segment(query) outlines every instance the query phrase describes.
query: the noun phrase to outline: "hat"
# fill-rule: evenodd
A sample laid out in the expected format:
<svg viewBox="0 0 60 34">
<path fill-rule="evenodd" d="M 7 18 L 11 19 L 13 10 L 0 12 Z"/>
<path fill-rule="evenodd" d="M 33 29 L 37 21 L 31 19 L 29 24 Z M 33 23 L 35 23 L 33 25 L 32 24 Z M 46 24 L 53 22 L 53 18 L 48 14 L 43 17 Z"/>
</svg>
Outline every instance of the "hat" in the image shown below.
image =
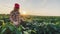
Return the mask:
<svg viewBox="0 0 60 34">
<path fill-rule="evenodd" d="M 15 3 L 14 9 L 15 8 L 19 8 L 20 7 L 18 3 Z"/>
</svg>

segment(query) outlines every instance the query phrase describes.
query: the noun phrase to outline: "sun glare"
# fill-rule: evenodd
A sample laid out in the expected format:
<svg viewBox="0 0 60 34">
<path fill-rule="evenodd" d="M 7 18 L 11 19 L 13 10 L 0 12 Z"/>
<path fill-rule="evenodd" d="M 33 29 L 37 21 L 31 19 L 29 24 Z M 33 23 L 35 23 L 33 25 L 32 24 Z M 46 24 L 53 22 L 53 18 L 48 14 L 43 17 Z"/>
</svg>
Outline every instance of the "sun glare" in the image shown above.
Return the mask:
<svg viewBox="0 0 60 34">
<path fill-rule="evenodd" d="M 21 14 L 23 15 L 27 15 L 27 12 L 26 11 L 22 11 Z"/>
</svg>

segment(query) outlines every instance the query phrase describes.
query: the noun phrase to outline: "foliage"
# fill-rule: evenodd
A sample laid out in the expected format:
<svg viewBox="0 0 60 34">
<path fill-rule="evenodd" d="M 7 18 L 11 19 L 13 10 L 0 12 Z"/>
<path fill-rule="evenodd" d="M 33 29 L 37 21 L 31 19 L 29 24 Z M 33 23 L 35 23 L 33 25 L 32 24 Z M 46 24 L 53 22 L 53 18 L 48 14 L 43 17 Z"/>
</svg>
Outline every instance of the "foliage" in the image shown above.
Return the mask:
<svg viewBox="0 0 60 34">
<path fill-rule="evenodd" d="M 49 17 L 45 16 L 47 17 L 41 16 L 34 16 L 26 17 L 24 23 L 26 24 L 21 23 L 24 24 L 19 26 L 20 27 L 15 27 L 10 21 L 8 16 L 6 14 L 6 17 L 2 16 L 0 18 L 1 18 L 0 21 L 0 34 L 60 34 L 60 20 L 59 22 L 60 18 L 60 17 Z"/>
</svg>

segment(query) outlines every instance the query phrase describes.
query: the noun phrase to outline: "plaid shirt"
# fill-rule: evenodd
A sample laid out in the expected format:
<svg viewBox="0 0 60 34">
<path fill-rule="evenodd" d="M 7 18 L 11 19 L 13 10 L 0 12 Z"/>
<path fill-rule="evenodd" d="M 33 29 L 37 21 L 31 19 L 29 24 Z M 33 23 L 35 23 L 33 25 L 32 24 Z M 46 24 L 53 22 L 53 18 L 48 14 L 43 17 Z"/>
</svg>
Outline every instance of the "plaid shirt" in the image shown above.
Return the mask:
<svg viewBox="0 0 60 34">
<path fill-rule="evenodd" d="M 17 11 L 12 11 L 10 14 L 10 18 L 14 21 L 16 22 L 20 22 L 20 13 Z"/>
</svg>

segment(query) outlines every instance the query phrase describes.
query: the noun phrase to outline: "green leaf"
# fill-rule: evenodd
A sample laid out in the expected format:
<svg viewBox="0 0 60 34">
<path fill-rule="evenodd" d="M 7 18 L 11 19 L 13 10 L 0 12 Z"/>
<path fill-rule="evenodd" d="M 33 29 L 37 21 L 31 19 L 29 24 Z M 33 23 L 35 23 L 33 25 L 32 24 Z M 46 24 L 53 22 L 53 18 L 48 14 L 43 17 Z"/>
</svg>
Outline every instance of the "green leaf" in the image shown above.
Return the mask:
<svg viewBox="0 0 60 34">
<path fill-rule="evenodd" d="M 5 29 L 2 29 L 1 33 L 4 33 L 5 32 L 7 28 L 3 28 Z"/>
<path fill-rule="evenodd" d="M 22 34 L 22 32 L 16 29 L 15 28 L 15 33 L 18 34 Z"/>
<path fill-rule="evenodd" d="M 11 25 L 9 25 L 8 28 L 12 31 L 16 30 L 15 29 L 15 27 Z"/>
</svg>

